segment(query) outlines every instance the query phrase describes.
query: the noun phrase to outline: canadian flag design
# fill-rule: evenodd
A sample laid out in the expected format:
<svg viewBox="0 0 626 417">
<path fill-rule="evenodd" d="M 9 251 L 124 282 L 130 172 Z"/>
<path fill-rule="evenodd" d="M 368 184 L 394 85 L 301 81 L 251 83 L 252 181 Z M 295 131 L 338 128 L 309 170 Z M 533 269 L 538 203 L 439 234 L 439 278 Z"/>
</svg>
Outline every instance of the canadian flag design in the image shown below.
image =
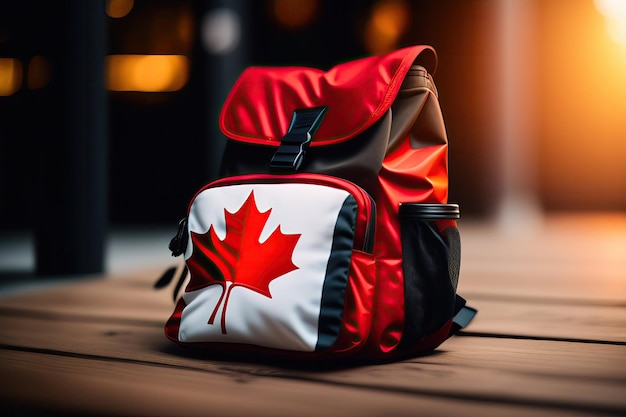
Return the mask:
<svg viewBox="0 0 626 417">
<path fill-rule="evenodd" d="M 357 215 L 357 202 L 347 190 L 318 184 L 296 183 L 246 183 L 208 188 L 197 195 L 190 208 L 188 223 L 190 240 L 184 256 L 192 276 L 183 296 L 185 305 L 180 318 L 178 338 L 181 342 L 213 342 L 253 344 L 266 347 L 309 352 L 326 348 L 335 341 L 339 332 Z"/>
</svg>

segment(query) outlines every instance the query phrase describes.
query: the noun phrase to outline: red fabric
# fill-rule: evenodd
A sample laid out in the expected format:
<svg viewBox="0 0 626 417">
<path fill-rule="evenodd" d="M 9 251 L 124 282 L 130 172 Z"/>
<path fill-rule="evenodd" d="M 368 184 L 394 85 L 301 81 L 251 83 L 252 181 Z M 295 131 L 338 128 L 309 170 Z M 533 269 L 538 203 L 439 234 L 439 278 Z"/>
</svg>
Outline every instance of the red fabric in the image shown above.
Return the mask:
<svg viewBox="0 0 626 417">
<path fill-rule="evenodd" d="M 376 273 L 376 262 L 372 255 L 362 252 L 354 251 L 352 255 L 350 277 L 346 291 L 344 310 L 344 316 L 342 320 L 342 327 L 337 341 L 333 347 L 333 352 L 339 355 L 354 351 L 363 348 L 368 338 L 373 316 L 373 310 Z"/>
<path fill-rule="evenodd" d="M 377 212 L 376 244 L 373 251 L 378 261 L 378 281 L 375 305 L 375 315 L 366 351 L 370 356 L 381 357 L 394 350 L 400 343 L 404 327 L 404 297 L 397 296 L 404 293 L 404 280 L 402 266 L 402 250 L 398 210 L 401 203 L 447 203 L 448 191 L 447 158 L 447 145 L 440 145 L 419 149 L 411 149 L 408 135 L 397 151 L 389 153 L 384 160 L 379 177 L 379 188 L 375 196 Z"/>
<path fill-rule="evenodd" d="M 313 141 L 312 146 L 342 142 L 359 134 L 376 122 L 390 107 L 396 96 L 407 72 L 419 56 L 429 61 L 430 73 L 434 71 L 436 63 L 435 52 L 429 46 L 414 46 L 395 51 L 383 56 L 375 56 L 340 64 L 327 71 L 301 67 L 252 67 L 245 70 L 232 89 L 223 106 L 219 122 L 222 133 L 229 138 L 251 143 L 277 145 L 288 130 L 293 111 L 300 108 L 310 108 L 320 106 L 328 106 L 327 114 Z"/>
<path fill-rule="evenodd" d="M 433 333 L 423 338 L 420 342 L 415 348 L 417 351 L 424 352 L 435 350 L 443 342 L 450 337 L 450 330 L 453 323 L 453 319 L 451 319 L 440 328 L 440 329 Z"/>
<path fill-rule="evenodd" d="M 177 302 L 175 309 L 173 313 L 167 322 L 165 326 L 165 333 L 168 338 L 173 341 L 178 342 L 179 335 L 180 323 L 182 316 L 182 311 L 187 305 L 181 296 Z"/>
</svg>

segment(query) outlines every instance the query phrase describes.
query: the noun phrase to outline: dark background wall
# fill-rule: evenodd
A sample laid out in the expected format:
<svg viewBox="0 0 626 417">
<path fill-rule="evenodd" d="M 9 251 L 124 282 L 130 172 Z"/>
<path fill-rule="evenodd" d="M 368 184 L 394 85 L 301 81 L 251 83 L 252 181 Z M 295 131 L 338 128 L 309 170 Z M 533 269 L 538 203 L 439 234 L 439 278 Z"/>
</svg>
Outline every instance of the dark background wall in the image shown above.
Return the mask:
<svg viewBox="0 0 626 417">
<path fill-rule="evenodd" d="M 106 44 L 102 54 L 181 54 L 189 57 L 190 71 L 185 86 L 176 92 L 149 93 L 108 91 L 106 95 L 106 149 L 101 153 L 105 164 L 106 209 L 109 225 L 176 223 L 196 189 L 214 176 L 218 148 L 211 145 L 222 141 L 215 129 L 217 113 L 223 96 L 242 67 L 249 65 L 305 65 L 323 68 L 371 53 L 365 34 L 374 9 L 384 1 L 371 0 L 317 1 L 315 16 L 300 26 L 290 27 L 279 21 L 274 11 L 275 0 L 237 2 L 136 0 L 130 13 L 122 18 L 105 17 Z M 594 132 L 594 122 L 584 124 L 585 137 L 577 137 L 576 121 L 584 116 L 572 102 L 603 100 L 590 94 L 598 89 L 619 108 L 624 96 L 624 81 L 616 71 L 612 84 L 602 85 L 580 97 L 566 85 L 561 74 L 574 72 L 576 35 L 570 28 L 576 27 L 587 36 L 603 22 L 590 0 L 533 2 L 537 20 L 537 61 L 528 64 L 538 68 L 537 109 L 539 124 L 536 152 L 539 179 L 536 191 L 544 210 L 626 210 L 625 170 L 617 155 L 625 154 L 619 139 L 626 130 L 618 116 L 605 117 L 599 134 L 608 140 L 588 136 Z M 416 44 L 432 44 L 439 53 L 439 67 L 435 76 L 450 139 L 451 201 L 460 202 L 465 216 L 490 217 L 497 195 L 499 137 L 494 127 L 494 114 L 498 106 L 494 89 L 497 79 L 497 0 L 439 1 L 401 1 L 409 12 L 394 47 Z M 68 37 L 64 24 L 73 2 L 25 1 L 0 1 L 0 57 L 18 58 L 24 65 L 23 87 L 9 96 L 0 96 L 0 230 L 28 229 L 47 202 L 42 198 L 41 185 L 50 160 L 63 160 L 64 142 L 60 121 L 69 115 L 60 113 L 58 82 L 67 54 Z M 242 17 L 242 40 L 236 61 L 226 62 L 224 56 L 208 54 L 202 43 L 204 15 L 213 8 L 233 4 Z M 27 88 L 28 64 L 36 56 L 45 56 L 50 67 L 50 80 L 35 88 Z M 601 69 L 593 68 L 595 83 L 604 76 Z M 593 56 L 581 55 L 587 65 Z M 588 113 L 590 119 L 606 113 Z M 555 31 L 555 21 L 562 25 Z"/>
</svg>

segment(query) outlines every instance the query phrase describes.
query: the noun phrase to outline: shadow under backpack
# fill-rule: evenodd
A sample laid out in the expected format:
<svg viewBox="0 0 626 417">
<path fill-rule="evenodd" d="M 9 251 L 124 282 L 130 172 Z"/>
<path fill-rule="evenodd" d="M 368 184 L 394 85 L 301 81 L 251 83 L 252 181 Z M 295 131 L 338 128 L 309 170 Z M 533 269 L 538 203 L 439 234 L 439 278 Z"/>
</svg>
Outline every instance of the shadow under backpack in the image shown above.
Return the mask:
<svg viewBox="0 0 626 417">
<path fill-rule="evenodd" d="M 305 359 L 350 358 L 373 359 L 395 359 L 433 350 L 472 319 L 475 313 L 456 292 L 460 267 L 459 206 L 448 203 L 448 141 L 432 75 L 438 58 L 429 46 L 412 46 L 389 53 L 339 64 L 327 71 L 302 67 L 250 67 L 241 74 L 223 105 L 219 121 L 221 131 L 227 138 L 219 179 L 201 188 L 193 198 L 170 246 L 173 256 L 184 254 L 185 264 L 173 296 L 186 284 L 165 327 L 166 337 L 180 344 L 218 351 L 239 352 Z M 165 286 L 177 272 L 172 267 L 156 285 Z"/>
</svg>

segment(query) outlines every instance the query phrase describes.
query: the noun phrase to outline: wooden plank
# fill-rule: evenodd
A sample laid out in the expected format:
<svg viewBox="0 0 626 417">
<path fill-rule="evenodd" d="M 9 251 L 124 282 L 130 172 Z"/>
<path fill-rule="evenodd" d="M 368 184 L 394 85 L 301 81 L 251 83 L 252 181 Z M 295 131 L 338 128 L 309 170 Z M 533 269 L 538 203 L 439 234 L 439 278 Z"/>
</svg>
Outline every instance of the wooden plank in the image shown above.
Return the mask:
<svg viewBox="0 0 626 417">
<path fill-rule="evenodd" d="M 530 298 L 540 298 L 545 297 L 551 299 L 570 300 L 595 301 L 612 305 L 623 303 L 626 298 L 626 283 L 623 272 L 625 269 L 614 269 L 603 271 L 593 265 L 548 265 L 542 266 L 534 264 L 529 265 L 504 262 L 486 261 L 482 264 L 463 262 L 458 290 L 459 294 L 482 294 L 494 297 L 501 296 L 505 298 L 512 296 L 520 296 Z"/>
<path fill-rule="evenodd" d="M 462 260 L 459 293 L 470 293 L 507 296 L 542 297 L 581 300 L 593 300 L 610 303 L 626 303 L 626 280 L 624 280 L 626 268 L 626 213 L 598 215 L 557 215 L 547 216 L 540 229 L 519 235 L 507 235 L 492 224 L 460 220 L 459 227 L 462 240 Z"/>
<path fill-rule="evenodd" d="M 556 340 L 587 340 L 620 342 L 626 345 L 626 306 L 599 304 L 585 304 L 576 301 L 556 300 L 519 297 L 515 296 L 505 297 L 501 295 L 492 297 L 469 293 L 467 297 L 471 306 L 478 309 L 479 313 L 466 330 L 471 333 L 484 333 L 492 335 L 511 335 Z"/>
<path fill-rule="evenodd" d="M 114 277 L 105 277 L 67 284 L 58 287 L 7 298 L 0 298 L 0 314 L 11 315 L 13 311 L 16 314 L 34 313 L 50 316 L 65 316 L 70 315 L 78 318 L 93 318 L 97 317 L 124 320 L 139 320 L 147 322 L 163 324 L 174 308 L 172 297 L 173 288 L 168 288 L 158 291 L 152 288 L 162 270 L 155 270 L 149 269 L 132 275 L 125 275 Z"/>
<path fill-rule="evenodd" d="M 603 413 L 626 412 L 626 399 L 622 394 L 626 387 L 626 347 L 610 345 L 465 337 L 457 337 L 446 342 L 436 354 L 384 365 L 372 365 L 346 369 L 331 369 L 324 372 L 284 364 L 235 362 L 212 360 L 210 355 L 178 347 L 165 339 L 160 329 L 117 324 L 60 322 L 26 318 L 4 318 L 0 332 L 0 341 L 4 350 L 46 354 L 53 362 L 58 357 L 70 356 L 124 363 L 133 362 L 179 368 L 243 376 L 266 377 L 273 382 L 276 378 L 300 381 L 309 381 L 376 390 L 386 390 L 414 395 L 442 396 L 450 398 L 462 398 L 473 401 L 494 401 L 513 405 L 522 404 L 551 408 Z"/>
<path fill-rule="evenodd" d="M 474 298 L 470 295 L 471 305 L 479 310 L 479 314 L 464 332 L 476 335 L 495 336 L 501 335 L 552 340 L 594 341 L 626 344 L 626 308 L 601 305 L 573 305 L 558 303 L 527 302 L 519 298 L 503 301 L 499 297 L 494 300 L 477 294 Z M 108 302 L 109 297 L 98 303 L 99 298 L 84 300 L 85 305 L 78 304 L 55 304 L 45 309 L 35 303 L 11 305 L 7 306 L 0 303 L 0 324 L 4 317 L 22 317 L 54 319 L 63 321 L 138 324 L 161 329 L 174 308 L 170 300 L 163 301 L 157 297 L 142 298 L 126 293 L 126 296 L 115 296 L 115 302 Z M 110 288 L 104 287 L 101 293 L 115 295 L 115 291 Z"/>
<path fill-rule="evenodd" d="M 594 301 L 517 295 L 490 294 L 469 292 L 464 294 L 472 306 L 479 310 L 479 314 L 467 331 L 494 334 L 563 339 L 582 339 L 626 342 L 626 305 Z M 70 317 L 77 321 L 93 320 L 143 323 L 150 326 L 162 326 L 172 312 L 174 305 L 171 296 L 172 287 L 157 292 L 151 288 L 158 271 L 146 271 L 134 277 L 96 280 L 78 283 L 50 290 L 0 300 L 0 316 L 11 316 L 52 317 L 63 319 Z"/>
<path fill-rule="evenodd" d="M 80 415 L 229 416 L 279 417 L 284 416 L 317 417 L 321 415 L 374 417 L 386 415 L 399 417 L 416 415 L 443 416 L 457 415 L 470 416 L 503 415 L 515 417 L 530 416 L 598 416 L 597 412 L 554 408 L 529 404 L 509 404 L 496 401 L 434 396 L 390 390 L 303 380 L 272 378 L 270 383 L 267 376 L 255 375 L 212 373 L 190 369 L 180 369 L 136 363 L 122 363 L 71 357 L 56 357 L 52 359 L 37 353 L 7 351 L 0 350 L 0 380 L 4 383 L 0 395 L 6 409 L 6 405 L 49 412 Z"/>
<path fill-rule="evenodd" d="M 617 345 L 489 338 L 483 337 L 455 337 L 445 342 L 435 354 L 417 358 L 428 363 L 443 364 L 450 360 L 452 365 L 490 367 L 519 371 L 528 370 L 543 374 L 551 371 L 555 376 L 574 377 L 607 378 L 618 381 L 626 380 L 626 347 Z M 182 348 L 166 339 L 161 328 L 115 323 L 92 323 L 24 318 L 3 318 L 0 330 L 0 344 L 35 349 L 49 349 L 57 351 L 138 359 L 147 358 L 154 361 L 167 360 L 179 365 L 189 365 L 185 360 L 194 360 L 199 358 L 201 363 L 211 356 L 192 349 Z M 546 348 L 545 354 L 533 353 L 528 349 Z M 500 348 L 504 348 L 496 360 L 493 356 Z M 471 363 L 466 362 L 471 357 Z"/>
</svg>

